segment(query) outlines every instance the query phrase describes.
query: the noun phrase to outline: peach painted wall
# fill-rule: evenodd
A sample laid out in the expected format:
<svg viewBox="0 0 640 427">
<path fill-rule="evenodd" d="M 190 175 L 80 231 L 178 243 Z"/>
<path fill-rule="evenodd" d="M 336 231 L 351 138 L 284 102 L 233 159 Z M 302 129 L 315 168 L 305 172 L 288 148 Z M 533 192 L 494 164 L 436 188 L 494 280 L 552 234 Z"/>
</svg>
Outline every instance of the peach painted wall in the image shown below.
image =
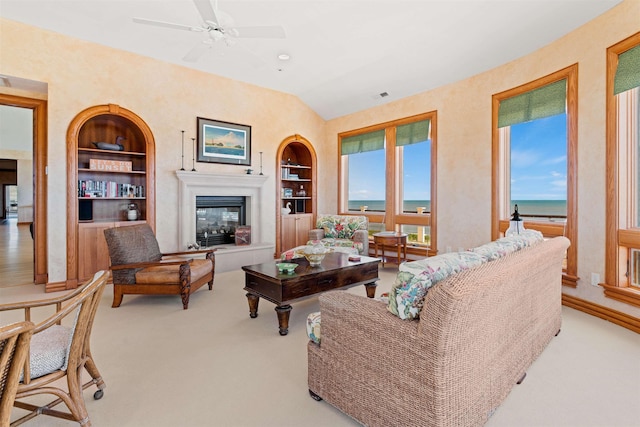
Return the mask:
<svg viewBox="0 0 640 427">
<path fill-rule="evenodd" d="M 191 149 L 191 137 L 196 137 L 196 117 L 203 117 L 252 126 L 252 168 L 259 171 L 259 152 L 263 150 L 263 172 L 267 175 L 265 208 L 262 213 L 266 221 L 260 241 L 275 243 L 275 172 L 277 147 L 284 138 L 297 133 L 315 144 L 323 141 L 325 121 L 295 96 L 259 87 L 72 38 L 1 18 L 0 48 L 1 56 L 0 73 L 48 83 L 48 140 L 49 148 L 48 201 L 48 260 L 49 282 L 60 282 L 66 279 L 66 239 L 66 132 L 69 124 L 76 114 L 90 106 L 112 103 L 133 111 L 148 124 L 155 137 L 157 179 L 156 228 L 161 251 L 177 250 L 178 184 L 175 173 L 181 166 L 181 130 L 185 130 L 187 151 Z M 197 171 L 244 174 L 246 167 L 215 164 L 195 163 Z M 192 167 L 190 155 L 184 167 Z"/>
<path fill-rule="evenodd" d="M 468 79 L 407 98 L 329 121 L 326 127 L 326 139 L 331 143 L 323 146 L 322 156 L 330 162 L 321 162 L 320 176 L 339 162 L 335 143 L 338 133 L 434 110 L 438 111 L 438 249 L 477 246 L 491 239 L 491 99 L 492 95 L 539 78 L 575 63 L 579 64 L 578 201 L 578 274 L 581 279 L 576 289 L 564 288 L 562 292 L 640 317 L 640 309 L 604 297 L 602 288 L 590 285 L 591 272 L 604 276 L 605 222 L 605 89 L 606 49 L 640 30 L 640 1 L 628 0 L 557 41 L 527 56 Z M 328 175 L 319 195 L 319 210 L 333 211 L 337 210 L 337 199 L 331 196 L 337 191 L 338 184 L 335 178 Z"/>
</svg>

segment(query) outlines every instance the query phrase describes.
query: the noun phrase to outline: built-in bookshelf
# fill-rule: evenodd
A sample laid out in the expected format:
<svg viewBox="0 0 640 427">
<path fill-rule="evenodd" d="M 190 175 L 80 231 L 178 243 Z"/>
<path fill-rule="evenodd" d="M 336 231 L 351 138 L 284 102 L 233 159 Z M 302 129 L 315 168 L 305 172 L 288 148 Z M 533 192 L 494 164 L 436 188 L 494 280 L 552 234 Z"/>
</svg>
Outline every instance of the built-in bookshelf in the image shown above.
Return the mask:
<svg viewBox="0 0 640 427">
<path fill-rule="evenodd" d="M 67 281 L 72 285 L 89 277 L 99 270 L 109 267 L 108 252 L 103 234 L 104 229 L 117 226 L 124 226 L 147 221 L 155 229 L 155 145 L 153 135 L 144 121 L 134 113 L 117 105 L 107 104 L 89 108 L 79 113 L 70 124 L 67 134 L 68 162 L 68 228 L 67 250 L 68 254 Z M 128 215 L 131 209 L 137 210 L 135 215 Z"/>
<path fill-rule="evenodd" d="M 316 195 L 317 191 L 316 162 L 315 150 L 310 142 L 300 135 L 293 135 L 283 141 L 280 145 L 277 156 L 278 162 L 278 180 L 277 185 L 278 191 L 276 255 L 280 252 L 307 243 L 309 230 L 313 227 L 316 213 Z"/>
</svg>

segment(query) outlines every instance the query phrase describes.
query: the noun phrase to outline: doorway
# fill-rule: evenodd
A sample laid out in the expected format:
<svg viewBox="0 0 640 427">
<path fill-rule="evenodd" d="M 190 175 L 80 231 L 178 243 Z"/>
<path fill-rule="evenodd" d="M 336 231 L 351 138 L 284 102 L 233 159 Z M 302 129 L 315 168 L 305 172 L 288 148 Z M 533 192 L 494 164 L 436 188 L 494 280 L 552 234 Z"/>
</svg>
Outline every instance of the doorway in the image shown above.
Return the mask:
<svg viewBox="0 0 640 427">
<path fill-rule="evenodd" d="M 3 120 L 0 129 L 0 158 L 19 157 L 16 175 L 29 175 L 31 180 L 24 192 L 17 181 L 5 187 L 3 193 L 12 191 L 6 188 L 14 184 L 18 186 L 16 197 L 16 218 L 6 218 L 8 213 L 3 205 L 4 221 L 15 222 L 19 231 L 7 240 L 0 249 L 10 251 L 9 258 L 1 258 L 0 272 L 10 267 L 9 273 L 1 275 L 16 284 L 18 277 L 13 275 L 21 268 L 17 259 L 28 259 L 31 265 L 30 278 L 26 283 L 46 284 L 48 280 L 47 261 L 47 216 L 46 212 L 47 186 L 46 174 L 47 154 L 47 100 L 0 93 L 0 106 L 28 110 L 31 118 L 27 124 L 30 132 L 30 138 L 19 147 L 10 146 L 16 135 L 7 132 L 5 125 L 11 122 Z M 15 154 L 20 151 L 30 151 L 31 159 L 27 160 L 21 157 L 25 153 Z M 21 210 L 21 194 L 33 203 L 25 203 Z M 24 79 L 6 77 L 19 85 Z M 31 259 L 24 257 L 25 246 L 31 253 Z M 4 206 L 6 196 L 3 195 L 2 203 Z M 12 227 L 7 231 L 15 231 Z M 12 210 L 11 205 L 7 209 Z"/>
</svg>

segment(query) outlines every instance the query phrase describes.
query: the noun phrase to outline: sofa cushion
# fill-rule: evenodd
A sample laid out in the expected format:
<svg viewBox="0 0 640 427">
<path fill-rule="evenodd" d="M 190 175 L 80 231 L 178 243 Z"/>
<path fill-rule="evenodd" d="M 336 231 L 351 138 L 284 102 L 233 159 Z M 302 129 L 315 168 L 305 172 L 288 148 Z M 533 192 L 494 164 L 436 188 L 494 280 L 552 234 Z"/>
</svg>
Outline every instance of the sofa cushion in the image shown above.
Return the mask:
<svg viewBox="0 0 640 427">
<path fill-rule="evenodd" d="M 323 244 L 325 247 L 334 249 L 343 248 L 350 248 L 355 250 L 349 251 L 342 251 L 348 253 L 362 253 L 364 249 L 364 244 L 361 242 L 357 242 L 353 240 L 340 238 L 324 238 L 320 240 L 308 240 L 307 245 L 319 243 Z"/>
<path fill-rule="evenodd" d="M 319 215 L 317 222 L 317 228 L 324 230 L 324 238 L 331 238 L 352 239 L 356 230 L 367 230 L 367 226 L 368 222 L 366 216 L 354 215 Z"/>
<path fill-rule="evenodd" d="M 451 275 L 482 264 L 487 261 L 482 255 L 469 251 L 444 254 L 422 260 L 404 263 L 400 265 L 396 280 L 389 294 L 388 310 L 402 319 L 408 320 L 418 318 L 423 305 L 425 295 L 430 287 Z"/>
<path fill-rule="evenodd" d="M 515 235 L 504 237 L 469 250 L 481 255 L 487 259 L 487 261 L 491 261 L 521 249 L 532 245 L 543 240 L 543 234 L 536 230 L 525 230 L 518 235 Z"/>
</svg>

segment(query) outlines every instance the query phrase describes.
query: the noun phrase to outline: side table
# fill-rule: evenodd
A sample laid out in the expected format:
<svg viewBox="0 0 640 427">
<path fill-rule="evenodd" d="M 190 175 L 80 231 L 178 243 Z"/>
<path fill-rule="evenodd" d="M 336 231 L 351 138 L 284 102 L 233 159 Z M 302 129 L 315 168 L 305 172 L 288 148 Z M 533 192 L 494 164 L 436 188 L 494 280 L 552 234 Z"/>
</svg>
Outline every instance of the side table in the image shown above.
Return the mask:
<svg viewBox="0 0 640 427">
<path fill-rule="evenodd" d="M 401 251 L 403 256 L 402 261 L 406 261 L 407 237 L 407 233 L 395 232 L 380 232 L 373 234 L 374 244 L 374 249 L 375 257 L 378 257 L 378 245 L 381 245 L 382 255 L 382 265 L 384 268 L 385 259 L 384 255 L 385 247 L 393 248 L 397 248 L 397 261 L 398 265 L 401 263 Z"/>
</svg>

